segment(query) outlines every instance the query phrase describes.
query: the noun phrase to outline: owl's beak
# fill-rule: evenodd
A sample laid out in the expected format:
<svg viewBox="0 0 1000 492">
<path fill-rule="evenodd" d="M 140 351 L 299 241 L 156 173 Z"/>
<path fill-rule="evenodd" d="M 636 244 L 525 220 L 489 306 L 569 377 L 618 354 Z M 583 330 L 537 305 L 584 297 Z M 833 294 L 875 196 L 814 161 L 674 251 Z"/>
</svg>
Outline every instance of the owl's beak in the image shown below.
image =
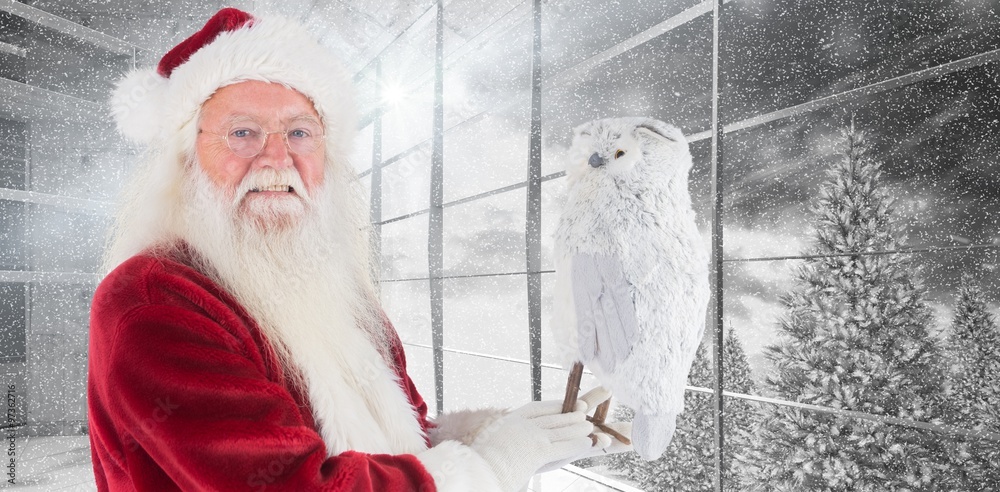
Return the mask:
<svg viewBox="0 0 1000 492">
<path fill-rule="evenodd" d="M 600 156 L 596 151 L 590 156 L 589 161 L 589 165 L 594 168 L 602 167 L 606 162 L 606 160 Z"/>
</svg>

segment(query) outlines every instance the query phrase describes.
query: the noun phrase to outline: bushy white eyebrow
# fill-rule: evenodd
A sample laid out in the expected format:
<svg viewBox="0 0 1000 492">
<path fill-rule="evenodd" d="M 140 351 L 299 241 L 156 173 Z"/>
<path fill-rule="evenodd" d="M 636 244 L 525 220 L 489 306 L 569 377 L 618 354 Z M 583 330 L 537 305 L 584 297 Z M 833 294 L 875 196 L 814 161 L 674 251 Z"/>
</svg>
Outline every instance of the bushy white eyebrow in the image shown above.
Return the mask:
<svg viewBox="0 0 1000 492">
<path fill-rule="evenodd" d="M 294 122 L 307 122 L 322 126 L 321 123 L 317 118 L 310 114 L 306 113 L 299 113 L 286 118 L 282 118 L 281 122 L 286 124 Z M 250 121 L 260 124 L 259 119 L 245 113 L 234 113 L 223 120 L 223 125 L 231 125 L 239 122 Z"/>
</svg>

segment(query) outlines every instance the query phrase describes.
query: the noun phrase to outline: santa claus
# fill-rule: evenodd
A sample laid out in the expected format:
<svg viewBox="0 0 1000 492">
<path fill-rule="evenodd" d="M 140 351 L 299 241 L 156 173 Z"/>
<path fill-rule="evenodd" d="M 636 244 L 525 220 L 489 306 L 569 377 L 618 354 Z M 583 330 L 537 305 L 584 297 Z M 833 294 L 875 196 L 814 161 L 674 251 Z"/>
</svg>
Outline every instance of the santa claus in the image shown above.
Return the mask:
<svg viewBox="0 0 1000 492">
<path fill-rule="evenodd" d="M 570 413 L 561 413 L 562 401 L 533 402 L 514 410 L 492 409 L 458 411 L 429 420 L 425 404 L 406 371 L 404 350 L 376 295 L 366 203 L 347 158 L 355 129 L 349 76 L 303 27 L 286 19 L 254 16 L 236 9 L 222 9 L 200 30 L 167 53 L 155 69 L 135 71 L 118 84 L 111 102 L 120 131 L 147 149 L 133 180 L 126 188 L 106 254 L 106 275 L 96 291 L 92 307 L 88 383 L 89 431 L 98 490 L 172 490 L 515 491 L 534 474 L 589 455 L 627 450 L 588 422 L 586 413 L 609 396 L 601 387 L 585 394 Z M 616 429 L 628 436 L 627 423 Z"/>
</svg>

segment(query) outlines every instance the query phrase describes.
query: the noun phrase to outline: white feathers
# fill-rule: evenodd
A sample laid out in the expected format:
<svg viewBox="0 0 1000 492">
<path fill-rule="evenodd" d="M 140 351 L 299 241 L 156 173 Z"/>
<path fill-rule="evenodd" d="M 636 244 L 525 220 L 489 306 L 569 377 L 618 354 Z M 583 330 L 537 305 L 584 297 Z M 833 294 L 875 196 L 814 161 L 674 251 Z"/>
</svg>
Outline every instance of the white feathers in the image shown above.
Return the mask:
<svg viewBox="0 0 1000 492">
<path fill-rule="evenodd" d="M 672 437 L 675 416 L 682 411 L 687 376 L 704 331 L 708 294 L 708 255 L 698 231 L 688 189 L 688 176 L 692 162 L 687 142 L 678 128 L 646 117 L 597 120 L 577 127 L 567 167 L 566 201 L 555 235 L 556 286 L 551 324 L 561 362 L 567 367 L 581 359 L 620 402 L 634 408 L 641 426 L 632 428 L 635 447 L 646 460 L 658 458 Z"/>
<path fill-rule="evenodd" d="M 638 412 L 634 415 L 632 431 L 634 449 L 644 460 L 651 461 L 660 457 L 671 441 L 676 429 L 676 422 L 677 414 L 654 415 Z"/>
</svg>

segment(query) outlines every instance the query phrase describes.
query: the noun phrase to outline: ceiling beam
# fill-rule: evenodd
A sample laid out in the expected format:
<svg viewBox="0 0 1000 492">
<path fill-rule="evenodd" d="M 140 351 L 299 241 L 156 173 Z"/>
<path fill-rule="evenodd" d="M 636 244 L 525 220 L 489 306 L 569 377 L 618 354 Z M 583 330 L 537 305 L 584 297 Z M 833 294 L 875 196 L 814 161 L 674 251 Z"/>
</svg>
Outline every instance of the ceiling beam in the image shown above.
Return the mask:
<svg viewBox="0 0 1000 492">
<path fill-rule="evenodd" d="M 130 43 L 34 7 L 12 0 L 0 0 L 0 11 L 4 11 L 16 16 L 102 48 L 118 54 L 132 56 L 136 49 L 145 50 L 146 48 Z"/>
</svg>

